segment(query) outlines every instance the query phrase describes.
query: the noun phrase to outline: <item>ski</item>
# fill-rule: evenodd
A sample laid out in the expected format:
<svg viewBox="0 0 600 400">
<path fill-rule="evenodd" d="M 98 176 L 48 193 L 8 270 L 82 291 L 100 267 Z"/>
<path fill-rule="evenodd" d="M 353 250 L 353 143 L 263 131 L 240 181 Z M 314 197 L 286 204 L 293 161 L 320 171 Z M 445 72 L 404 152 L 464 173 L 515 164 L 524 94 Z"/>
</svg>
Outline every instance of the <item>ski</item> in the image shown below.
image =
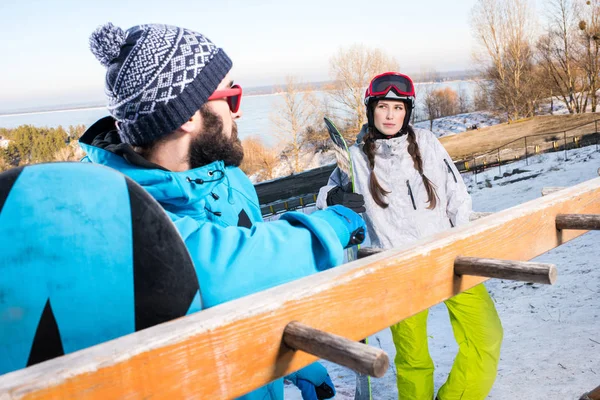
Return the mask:
<svg viewBox="0 0 600 400">
<path fill-rule="evenodd" d="M 355 182 L 351 154 L 347 144 L 341 133 L 333 122 L 328 117 L 324 117 L 324 121 L 330 137 L 334 144 L 334 149 L 337 165 L 340 171 L 344 172 L 349 178 L 351 185 L 352 192 L 355 192 Z M 371 386 L 370 381 L 370 376 L 358 373 L 356 373 L 356 379 L 355 400 L 372 400 Z M 356 259 L 359 246 L 354 246 L 346 250 L 346 256 L 349 262 Z M 360 341 L 368 345 L 368 339 L 363 339 Z"/>
</svg>

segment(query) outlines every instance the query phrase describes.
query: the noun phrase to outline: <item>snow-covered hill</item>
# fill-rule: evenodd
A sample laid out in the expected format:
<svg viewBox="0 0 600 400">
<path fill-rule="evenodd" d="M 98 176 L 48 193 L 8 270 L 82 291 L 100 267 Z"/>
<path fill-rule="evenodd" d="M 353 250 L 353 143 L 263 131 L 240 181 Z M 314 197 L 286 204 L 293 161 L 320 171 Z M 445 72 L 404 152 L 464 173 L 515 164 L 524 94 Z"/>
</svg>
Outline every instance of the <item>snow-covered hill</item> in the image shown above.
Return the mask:
<svg viewBox="0 0 600 400">
<path fill-rule="evenodd" d="M 486 284 L 495 302 L 504 327 L 504 338 L 497 380 L 488 398 L 493 400 L 532 399 L 560 400 L 576 398 L 600 384 L 600 232 L 590 232 L 539 257 L 537 261 L 557 264 L 558 271 L 557 283 L 551 286 L 490 279 Z M 463 176 L 473 198 L 474 210 L 494 212 L 515 206 L 541 196 L 541 188 L 549 186 L 570 186 L 597 177 L 600 164 L 600 152 L 594 146 L 568 151 L 568 160 L 564 160 L 564 152 L 544 154 L 528 159 L 528 166 L 524 161 L 489 170 L 476 176 L 470 174 Z M 435 364 L 435 386 L 437 391 L 447 377 L 457 350 L 445 307 L 441 304 L 431 308 L 429 319 L 430 351 Z M 354 373 L 343 367 L 324 361 L 338 390 L 337 400 L 353 400 L 355 383 Z M 373 399 L 397 399 L 394 362 L 383 378 L 372 380 Z M 369 344 L 383 348 L 393 362 L 395 351 L 388 328 L 369 338 Z M 286 384 L 286 399 L 302 399 L 294 386 Z"/>
<path fill-rule="evenodd" d="M 491 112 L 473 112 L 440 118 L 433 121 L 433 128 L 431 129 L 431 125 L 429 121 L 424 121 L 416 123 L 415 126 L 419 128 L 430 130 L 439 138 L 440 137 L 451 135 L 469 130 L 475 127 L 481 128 L 498 124 L 502 121 L 495 116 Z"/>
</svg>

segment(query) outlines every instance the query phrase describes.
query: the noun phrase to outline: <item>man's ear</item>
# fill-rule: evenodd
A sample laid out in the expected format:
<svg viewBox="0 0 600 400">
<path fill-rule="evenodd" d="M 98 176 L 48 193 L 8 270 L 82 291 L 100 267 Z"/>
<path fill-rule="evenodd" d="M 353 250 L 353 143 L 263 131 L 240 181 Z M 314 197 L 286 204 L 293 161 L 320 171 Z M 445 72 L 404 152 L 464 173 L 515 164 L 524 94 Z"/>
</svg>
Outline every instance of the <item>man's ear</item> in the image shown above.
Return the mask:
<svg viewBox="0 0 600 400">
<path fill-rule="evenodd" d="M 198 110 L 180 127 L 180 131 L 181 130 L 186 133 L 191 133 L 196 131 L 198 126 L 202 125 L 202 117 L 200 114 L 199 110 Z"/>
</svg>

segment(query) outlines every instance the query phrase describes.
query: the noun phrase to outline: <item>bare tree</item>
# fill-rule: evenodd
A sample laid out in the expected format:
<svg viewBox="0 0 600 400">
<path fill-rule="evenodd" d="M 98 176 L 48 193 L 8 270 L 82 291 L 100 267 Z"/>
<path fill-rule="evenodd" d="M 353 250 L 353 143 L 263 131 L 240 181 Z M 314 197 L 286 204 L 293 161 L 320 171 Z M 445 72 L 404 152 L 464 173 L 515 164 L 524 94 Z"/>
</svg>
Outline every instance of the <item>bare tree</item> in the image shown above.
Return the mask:
<svg viewBox="0 0 600 400">
<path fill-rule="evenodd" d="M 455 115 L 458 113 L 458 95 L 456 91 L 449 87 L 444 87 L 446 88 L 436 90 L 436 95 L 439 99 L 440 115 L 441 117 Z"/>
<path fill-rule="evenodd" d="M 587 91 L 591 104 L 591 111 L 596 113 L 597 103 L 597 94 L 600 84 L 599 80 L 600 68 L 600 0 L 586 0 L 578 10 L 578 16 L 580 20 L 579 26 L 580 30 L 580 42 L 583 48 L 581 60 L 581 68 L 585 71 Z M 587 98 L 583 105 L 584 111 L 587 107 Z"/>
<path fill-rule="evenodd" d="M 85 153 L 78 144 L 77 141 L 72 141 L 65 147 L 61 148 L 54 153 L 54 161 L 77 161 L 84 157 Z"/>
<path fill-rule="evenodd" d="M 489 87 L 490 86 L 488 82 L 484 80 L 479 80 L 475 88 L 474 93 L 473 104 L 474 110 L 479 111 L 487 111 L 491 109 L 491 102 L 489 94 L 491 91 Z"/>
<path fill-rule="evenodd" d="M 578 65 L 581 53 L 578 39 L 576 11 L 572 0 L 549 0 L 547 9 L 548 23 L 545 34 L 540 37 L 537 43 L 537 53 L 539 64 L 545 72 L 547 79 L 544 83 L 552 94 L 556 95 L 563 100 L 570 114 L 584 112 L 586 111 L 581 107 L 584 100 L 584 80 L 583 71 Z"/>
<path fill-rule="evenodd" d="M 545 71 L 538 65 L 533 65 L 528 74 L 527 89 L 528 87 L 527 100 L 527 115 L 534 116 L 539 112 L 540 104 L 541 100 L 552 96 L 552 90 L 547 87 L 547 77 Z"/>
<path fill-rule="evenodd" d="M 288 76 L 281 96 L 281 100 L 271 115 L 270 119 L 274 127 L 283 151 L 283 158 L 288 161 L 292 173 L 301 172 L 304 168 L 301 161 L 301 157 L 308 143 L 307 139 L 306 130 L 311 126 L 315 126 L 317 113 L 316 106 L 318 103 L 315 97 L 314 91 L 310 88 L 300 84 L 297 78 Z"/>
<path fill-rule="evenodd" d="M 457 93 L 452 89 L 448 87 L 435 89 L 432 86 L 425 90 L 424 102 L 424 106 L 430 122 L 430 130 L 433 130 L 433 120 L 439 118 L 457 114 L 459 105 Z"/>
<path fill-rule="evenodd" d="M 305 100 L 310 103 L 308 106 L 312 113 L 312 118 L 309 125 L 305 128 L 305 136 L 307 147 L 311 149 L 313 152 L 324 151 L 328 150 L 332 145 L 331 140 L 323 119 L 326 116 L 332 119 L 337 120 L 335 111 L 332 106 L 332 101 L 331 97 L 326 95 L 322 96 L 313 95 Z"/>
<path fill-rule="evenodd" d="M 426 115 L 430 122 L 430 130 L 433 130 L 433 123 L 434 119 L 438 118 L 437 112 L 438 108 L 436 104 L 437 100 L 434 94 L 434 90 L 432 86 L 429 86 L 424 89 L 423 104 Z"/>
<path fill-rule="evenodd" d="M 532 96 L 537 89 L 531 85 L 531 77 L 534 64 L 532 48 L 533 34 L 533 20 L 528 0 L 478 0 L 472 10 L 472 28 L 475 37 L 480 46 L 480 50 L 476 55 L 476 60 L 483 68 L 485 78 L 491 81 L 490 97 L 494 106 L 499 110 L 506 113 L 508 119 L 518 119 L 523 116 L 532 115 L 534 102 Z"/>
<path fill-rule="evenodd" d="M 358 43 L 346 49 L 340 49 L 337 54 L 330 59 L 330 75 L 336 84 L 331 94 L 335 102 L 341 105 L 338 114 L 345 122 L 341 125 L 345 128 L 343 133 L 354 136 L 366 121 L 366 116 L 364 102 L 364 93 L 369 82 L 375 75 L 389 71 L 399 71 L 399 66 L 396 60 L 379 49 L 372 49 Z"/>
<path fill-rule="evenodd" d="M 12 168 L 12 166 L 8 161 L 8 157 L 5 153 L 7 152 L 4 149 L 0 148 L 0 172 L 2 172 Z"/>
<path fill-rule="evenodd" d="M 67 130 L 68 135 L 70 140 L 78 140 L 83 134 L 86 130 L 86 126 L 82 124 L 77 124 L 79 125 L 70 125 Z"/>
<path fill-rule="evenodd" d="M 471 107 L 470 104 L 470 99 L 467 92 L 462 84 L 459 87 L 457 94 L 457 98 L 458 104 L 457 103 L 458 110 L 457 110 L 459 114 L 461 114 L 469 112 Z"/>
<path fill-rule="evenodd" d="M 267 147 L 259 137 L 248 137 L 241 141 L 244 149 L 244 158 L 240 168 L 249 176 L 255 175 L 257 182 L 274 178 L 273 173 L 275 168 L 279 161 L 276 151 Z"/>
</svg>

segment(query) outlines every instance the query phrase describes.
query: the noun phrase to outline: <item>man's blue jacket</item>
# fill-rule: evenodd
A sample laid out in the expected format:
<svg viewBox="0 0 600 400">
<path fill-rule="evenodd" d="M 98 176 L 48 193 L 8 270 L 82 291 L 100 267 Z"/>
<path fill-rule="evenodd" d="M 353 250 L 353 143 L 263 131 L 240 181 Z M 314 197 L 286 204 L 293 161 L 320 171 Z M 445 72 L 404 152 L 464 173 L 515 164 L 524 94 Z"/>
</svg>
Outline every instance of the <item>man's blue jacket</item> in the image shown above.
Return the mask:
<svg viewBox="0 0 600 400">
<path fill-rule="evenodd" d="M 93 124 L 79 141 L 87 155 L 83 161 L 101 164 L 115 169 L 133 179 L 153 196 L 163 207 L 179 231 L 189 251 L 195 266 L 200 288 L 201 308 L 207 308 L 339 265 L 343 260 L 343 240 L 327 220 L 297 212 L 288 212 L 277 221 L 263 222 L 256 191 L 247 176 L 237 167 L 225 166 L 221 161 L 183 172 L 172 172 L 145 160 L 134 152 L 129 145 L 121 143 L 111 117 L 106 117 Z M 243 397 L 244 400 L 283 399 L 283 380 L 280 379 Z M 319 376 L 317 368 L 317 374 L 306 378 L 317 386 L 324 376 Z"/>
</svg>

